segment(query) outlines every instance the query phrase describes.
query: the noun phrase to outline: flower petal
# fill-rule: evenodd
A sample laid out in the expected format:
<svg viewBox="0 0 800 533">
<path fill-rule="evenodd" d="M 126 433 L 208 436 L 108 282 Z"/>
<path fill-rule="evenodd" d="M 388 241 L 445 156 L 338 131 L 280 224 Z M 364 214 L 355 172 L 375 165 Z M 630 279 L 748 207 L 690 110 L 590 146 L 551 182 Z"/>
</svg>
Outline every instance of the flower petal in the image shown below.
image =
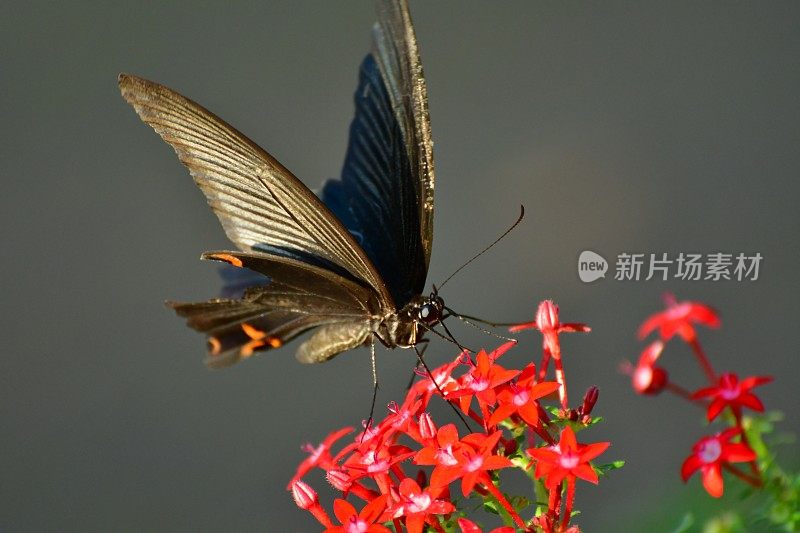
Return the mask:
<svg viewBox="0 0 800 533">
<path fill-rule="evenodd" d="M 724 410 L 724 408 L 728 405 L 726 401 L 718 397 L 711 402 L 708 407 L 706 415 L 709 422 L 713 420 Z"/>
<path fill-rule="evenodd" d="M 518 409 L 518 413 L 529 426 L 537 426 L 539 416 L 538 412 L 538 408 L 536 404 L 532 402 L 524 405 Z"/>
<path fill-rule="evenodd" d="M 610 442 L 603 442 L 599 443 L 596 443 L 585 445 L 582 449 L 580 453 L 581 462 L 587 462 L 595 458 L 601 454 L 606 451 L 611 444 Z"/>
<path fill-rule="evenodd" d="M 692 474 L 698 470 L 703 464 L 699 457 L 695 454 L 693 454 L 687 458 L 682 465 L 681 470 L 681 476 L 684 482 L 686 482 Z"/>
<path fill-rule="evenodd" d="M 473 522 L 465 518 L 462 517 L 458 519 L 458 525 L 462 533 L 482 533 L 481 529 Z"/>
<path fill-rule="evenodd" d="M 339 522 L 343 524 L 353 516 L 357 516 L 357 512 L 353 505 L 349 502 L 343 499 L 336 499 L 333 506 L 334 508 L 334 513 Z"/>
<path fill-rule="evenodd" d="M 746 445 L 742 443 L 734 443 L 726 445 L 723 449 L 721 457 L 724 461 L 732 463 L 735 462 L 749 462 L 756 459 L 756 453 Z"/>
<path fill-rule="evenodd" d="M 703 468 L 702 477 L 702 483 L 707 492 L 713 497 L 718 498 L 723 495 L 724 488 L 720 465 L 717 463 L 707 465 Z"/>
<path fill-rule="evenodd" d="M 599 480 L 597 474 L 591 466 L 587 463 L 583 463 L 572 469 L 572 472 L 575 476 L 595 484 L 597 484 Z"/>
<path fill-rule="evenodd" d="M 381 495 L 368 503 L 359 514 L 359 518 L 368 523 L 375 522 L 382 513 L 386 506 L 386 501 L 389 495 Z"/>
<path fill-rule="evenodd" d="M 738 403 L 743 406 L 749 408 L 758 412 L 763 412 L 764 408 L 763 404 L 758 397 L 751 393 L 746 393 L 741 395 L 738 399 Z"/>
<path fill-rule="evenodd" d="M 492 414 L 488 422 L 488 426 L 495 426 L 511 416 L 516 410 L 515 406 L 508 404 L 503 404 L 498 407 Z"/>
</svg>

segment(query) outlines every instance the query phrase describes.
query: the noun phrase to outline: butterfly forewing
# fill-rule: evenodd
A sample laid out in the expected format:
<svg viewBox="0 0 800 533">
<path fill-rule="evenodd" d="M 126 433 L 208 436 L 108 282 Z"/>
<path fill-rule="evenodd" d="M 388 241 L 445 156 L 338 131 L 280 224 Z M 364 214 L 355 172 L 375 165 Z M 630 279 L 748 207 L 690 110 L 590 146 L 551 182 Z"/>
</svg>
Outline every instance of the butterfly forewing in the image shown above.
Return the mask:
<svg viewBox="0 0 800 533">
<path fill-rule="evenodd" d="M 355 116 L 351 124 L 348 148 L 340 180 L 328 180 L 322 192 L 322 198 L 353 233 L 359 236 L 361 244 L 387 284 L 398 309 L 423 290 L 428 269 L 432 236 L 433 196 L 433 164 L 425 88 L 413 31 L 405 2 L 378 2 L 379 23 L 375 25 L 373 52 L 362 62 L 355 99 Z"/>
<path fill-rule="evenodd" d="M 378 322 L 393 316 L 424 289 L 432 243 L 434 172 L 426 88 L 406 0 L 378 0 L 378 22 L 373 31 L 373 49 L 362 65 L 356 97 L 356 115 L 351 126 L 349 146 L 340 180 L 328 181 L 319 198 L 268 153 L 206 109 L 162 85 L 124 74 L 118 78 L 122 94 L 143 120 L 174 148 L 218 217 L 228 237 L 241 251 L 207 252 L 203 257 L 264 276 L 227 276 L 226 292 L 241 298 L 222 298 L 196 303 L 169 303 L 189 326 L 208 335 L 210 367 L 227 366 L 260 351 L 277 348 L 303 332 L 314 329 L 312 336 L 298 348 L 297 358 L 304 363 L 320 362 L 374 339 Z M 398 344 L 393 338 L 380 338 L 390 347 Z"/>
<path fill-rule="evenodd" d="M 422 242 L 425 255 L 426 271 L 429 264 L 433 235 L 434 195 L 434 175 L 433 144 L 431 133 L 426 83 L 407 0 L 377 0 L 378 22 L 373 31 L 373 53 L 379 65 L 404 136 L 412 167 L 413 183 L 420 201 L 417 207 Z"/>
<path fill-rule="evenodd" d="M 165 86 L 124 74 L 118 77 L 122 95 L 135 109 L 143 121 L 151 125 L 162 138 L 174 148 L 180 160 L 189 170 L 222 224 L 230 240 L 244 251 L 264 244 L 277 254 L 282 250 L 314 256 L 334 264 L 369 285 L 378 293 L 385 308 L 393 309 L 394 305 L 382 279 L 358 244 L 338 220 L 312 192 L 270 155 L 246 137 L 201 106 Z"/>
</svg>

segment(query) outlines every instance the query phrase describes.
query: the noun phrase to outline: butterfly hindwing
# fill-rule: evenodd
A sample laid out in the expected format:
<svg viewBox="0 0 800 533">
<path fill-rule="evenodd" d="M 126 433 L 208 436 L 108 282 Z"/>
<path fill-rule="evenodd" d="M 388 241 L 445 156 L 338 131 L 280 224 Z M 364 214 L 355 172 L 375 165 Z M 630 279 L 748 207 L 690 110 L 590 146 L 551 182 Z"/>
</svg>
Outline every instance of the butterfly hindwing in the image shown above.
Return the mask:
<svg viewBox="0 0 800 533">
<path fill-rule="evenodd" d="M 317 334 L 298 348 L 297 357 L 301 362 L 310 363 L 324 361 L 340 352 L 363 343 L 370 332 L 368 320 L 370 305 L 378 305 L 368 289 L 334 274 L 309 265 L 295 264 L 287 258 L 240 252 L 208 252 L 203 258 L 226 262 L 241 268 L 250 268 L 269 274 L 271 281 L 268 285 L 250 287 L 240 299 L 217 299 L 196 303 L 167 303 L 181 316 L 187 318 L 187 325 L 207 335 L 209 356 L 206 363 L 213 368 L 225 367 L 249 357 L 255 353 L 277 348 L 309 329 L 322 326 L 319 331 L 328 331 L 328 338 L 333 342 L 326 347 L 320 347 Z M 336 328 L 337 336 L 324 328 Z"/>
<path fill-rule="evenodd" d="M 174 309 L 178 315 L 186 317 L 189 326 L 206 334 L 208 343 L 208 356 L 205 363 L 212 368 L 223 368 L 250 357 L 255 353 L 277 348 L 303 332 L 324 322 L 322 317 L 280 309 L 269 308 L 243 299 L 237 300 L 216 299 L 205 302 L 193 303 L 168 302 L 168 305 Z"/>
</svg>

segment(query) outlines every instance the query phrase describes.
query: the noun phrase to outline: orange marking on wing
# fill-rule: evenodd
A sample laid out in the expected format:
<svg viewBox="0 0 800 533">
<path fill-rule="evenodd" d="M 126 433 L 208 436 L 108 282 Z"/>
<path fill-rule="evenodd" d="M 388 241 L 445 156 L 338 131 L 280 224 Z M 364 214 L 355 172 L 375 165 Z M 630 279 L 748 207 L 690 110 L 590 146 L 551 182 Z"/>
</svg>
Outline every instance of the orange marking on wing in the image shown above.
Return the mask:
<svg viewBox="0 0 800 533">
<path fill-rule="evenodd" d="M 255 339 L 250 341 L 246 344 L 241 347 L 240 352 L 240 356 L 245 358 L 249 357 L 254 353 L 255 349 L 262 347 L 266 343 L 262 340 Z"/>
<path fill-rule="evenodd" d="M 212 254 L 208 256 L 211 258 L 229 263 L 233 266 L 242 268 L 243 264 L 239 258 L 229 254 L 225 254 L 219 253 L 221 254 Z"/>
<path fill-rule="evenodd" d="M 221 351 L 221 343 L 218 338 L 213 337 L 209 337 L 208 340 L 209 348 L 211 355 L 218 355 Z"/>
<path fill-rule="evenodd" d="M 277 337 L 270 337 L 266 339 L 266 341 L 270 346 L 271 348 L 276 349 L 282 346 L 282 340 Z"/>
<path fill-rule="evenodd" d="M 245 334 L 249 337 L 254 340 L 261 340 L 266 337 L 266 333 L 246 323 L 242 323 L 241 326 Z"/>
</svg>

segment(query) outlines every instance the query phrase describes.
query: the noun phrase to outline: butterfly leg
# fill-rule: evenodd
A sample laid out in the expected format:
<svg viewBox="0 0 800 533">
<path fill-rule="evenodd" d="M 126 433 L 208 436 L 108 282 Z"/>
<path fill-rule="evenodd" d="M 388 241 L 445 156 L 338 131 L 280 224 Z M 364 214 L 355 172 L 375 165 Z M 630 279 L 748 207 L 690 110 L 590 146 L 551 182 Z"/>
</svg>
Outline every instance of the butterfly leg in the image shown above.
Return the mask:
<svg viewBox="0 0 800 533">
<path fill-rule="evenodd" d="M 445 393 L 435 379 L 430 369 L 422 356 L 422 354 L 418 349 L 416 345 L 411 345 L 417 355 L 418 363 L 425 368 L 428 377 L 433 383 L 435 387 L 443 399 L 448 404 L 465 426 L 468 433 L 472 433 L 472 429 L 467 421 L 461 413 L 446 397 Z"/>
<path fill-rule="evenodd" d="M 362 441 L 367 432 L 372 426 L 378 388 L 378 379 L 376 365 L 375 342 L 375 335 L 370 335 L 370 347 L 371 363 L 373 379 L 373 392 L 369 417 L 368 418 L 364 427 L 364 431 L 362 435 Z"/>
<path fill-rule="evenodd" d="M 411 389 L 416 377 L 416 373 L 420 366 L 420 361 L 421 360 L 417 359 L 414 369 L 413 369 L 408 383 L 406 388 L 406 392 Z M 426 350 L 429 345 L 430 339 L 420 339 L 417 343 L 417 345 L 425 343 L 420 351 L 420 355 L 424 355 Z"/>
</svg>

